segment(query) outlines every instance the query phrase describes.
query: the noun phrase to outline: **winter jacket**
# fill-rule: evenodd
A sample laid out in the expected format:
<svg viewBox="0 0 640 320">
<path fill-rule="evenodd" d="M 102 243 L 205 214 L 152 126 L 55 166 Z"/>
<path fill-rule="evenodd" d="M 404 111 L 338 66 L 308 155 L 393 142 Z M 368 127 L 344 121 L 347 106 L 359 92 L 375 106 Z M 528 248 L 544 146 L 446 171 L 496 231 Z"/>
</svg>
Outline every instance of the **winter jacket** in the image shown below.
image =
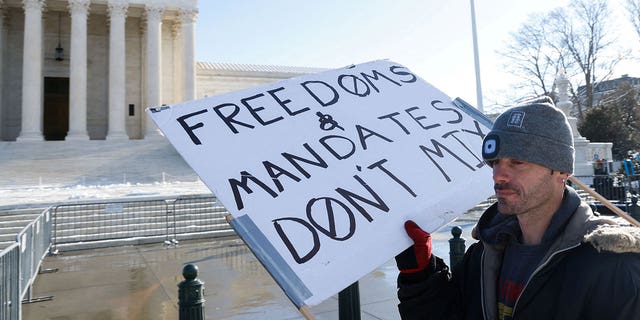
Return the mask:
<svg viewBox="0 0 640 320">
<path fill-rule="evenodd" d="M 513 319 L 561 319 L 565 320 L 606 319 L 640 319 L 640 228 L 620 225 L 612 220 L 596 217 L 587 204 L 581 201 L 575 190 L 567 186 L 561 208 L 555 213 L 542 241 L 548 241 L 549 249 L 527 282 L 513 309 Z M 399 311 L 402 319 L 498 319 L 497 288 L 504 249 L 509 241 L 514 241 L 520 231 L 516 217 L 499 214 L 495 204 L 484 212 L 474 231 L 474 236 L 480 240 L 469 247 L 461 263 L 456 266 L 451 277 L 448 268 L 440 258 L 433 256 L 427 270 L 416 274 L 400 274 L 398 280 Z"/>
</svg>

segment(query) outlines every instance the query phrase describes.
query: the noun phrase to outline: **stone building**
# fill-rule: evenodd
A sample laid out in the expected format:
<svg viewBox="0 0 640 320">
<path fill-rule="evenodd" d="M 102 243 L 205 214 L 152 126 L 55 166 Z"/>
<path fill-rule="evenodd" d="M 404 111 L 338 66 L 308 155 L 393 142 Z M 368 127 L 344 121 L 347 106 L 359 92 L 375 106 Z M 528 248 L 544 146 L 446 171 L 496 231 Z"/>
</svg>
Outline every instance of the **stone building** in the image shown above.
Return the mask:
<svg viewBox="0 0 640 320">
<path fill-rule="evenodd" d="M 144 139 L 158 134 L 157 129 L 143 111 L 146 107 L 177 103 L 317 71 L 309 68 L 294 68 L 206 63 L 195 63 L 195 26 L 198 10 L 196 0 L 0 0 L 0 141 L 101 140 Z"/>
</svg>

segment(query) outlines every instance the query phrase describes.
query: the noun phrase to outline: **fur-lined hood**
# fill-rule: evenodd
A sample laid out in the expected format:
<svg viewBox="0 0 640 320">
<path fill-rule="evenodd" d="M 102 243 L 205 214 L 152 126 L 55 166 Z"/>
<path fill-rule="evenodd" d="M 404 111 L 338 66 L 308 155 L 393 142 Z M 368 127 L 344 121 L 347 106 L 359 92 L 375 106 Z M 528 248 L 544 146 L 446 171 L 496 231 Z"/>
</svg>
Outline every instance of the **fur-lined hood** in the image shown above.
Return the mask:
<svg viewBox="0 0 640 320">
<path fill-rule="evenodd" d="M 599 251 L 606 251 L 620 253 L 640 253 L 640 228 L 634 226 L 606 225 L 600 225 L 592 231 L 584 236 L 584 242 L 591 244 L 595 248 Z"/>
</svg>

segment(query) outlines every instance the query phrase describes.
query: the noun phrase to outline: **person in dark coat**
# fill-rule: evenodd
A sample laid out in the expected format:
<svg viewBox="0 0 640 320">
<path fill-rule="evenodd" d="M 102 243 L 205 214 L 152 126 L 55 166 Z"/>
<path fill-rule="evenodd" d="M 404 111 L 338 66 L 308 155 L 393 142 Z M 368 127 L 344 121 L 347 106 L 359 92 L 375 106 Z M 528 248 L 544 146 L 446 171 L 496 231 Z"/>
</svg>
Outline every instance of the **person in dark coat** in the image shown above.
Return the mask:
<svg viewBox="0 0 640 320">
<path fill-rule="evenodd" d="M 497 201 L 483 213 L 472 234 L 477 241 L 468 248 L 463 259 L 451 272 L 443 260 L 431 254 L 431 235 L 411 221 L 407 221 L 404 227 L 415 244 L 397 256 L 399 311 L 402 319 L 595 319 L 640 319 L 640 228 L 617 223 L 613 220 L 595 216 L 590 208 L 566 182 L 573 172 L 574 148 L 572 131 L 564 113 L 555 107 L 551 98 L 541 97 L 523 103 L 507 110 L 498 117 L 483 142 L 482 156 L 493 171 L 494 188 Z"/>
</svg>

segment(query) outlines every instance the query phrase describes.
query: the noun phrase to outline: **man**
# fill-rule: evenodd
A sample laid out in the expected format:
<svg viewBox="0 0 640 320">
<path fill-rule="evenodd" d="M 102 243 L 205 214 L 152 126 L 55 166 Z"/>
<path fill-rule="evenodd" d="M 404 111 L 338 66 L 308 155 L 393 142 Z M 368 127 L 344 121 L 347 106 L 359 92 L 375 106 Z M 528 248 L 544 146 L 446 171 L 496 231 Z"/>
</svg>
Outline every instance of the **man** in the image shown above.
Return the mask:
<svg viewBox="0 0 640 320">
<path fill-rule="evenodd" d="M 483 140 L 482 156 L 493 171 L 494 189 L 498 201 L 485 211 L 474 229 L 473 235 L 478 241 L 469 247 L 462 262 L 454 268 L 452 277 L 442 259 L 431 255 L 431 236 L 410 220 L 404 225 L 415 244 L 397 256 L 396 260 L 400 273 L 398 279 L 399 312 L 404 319 L 640 319 L 640 228 L 618 225 L 614 221 L 595 217 L 590 208 L 566 182 L 573 171 L 574 153 L 572 132 L 563 112 L 556 108 L 550 98 L 543 97 L 525 102 L 506 111 L 497 118 L 492 129 Z"/>
</svg>

